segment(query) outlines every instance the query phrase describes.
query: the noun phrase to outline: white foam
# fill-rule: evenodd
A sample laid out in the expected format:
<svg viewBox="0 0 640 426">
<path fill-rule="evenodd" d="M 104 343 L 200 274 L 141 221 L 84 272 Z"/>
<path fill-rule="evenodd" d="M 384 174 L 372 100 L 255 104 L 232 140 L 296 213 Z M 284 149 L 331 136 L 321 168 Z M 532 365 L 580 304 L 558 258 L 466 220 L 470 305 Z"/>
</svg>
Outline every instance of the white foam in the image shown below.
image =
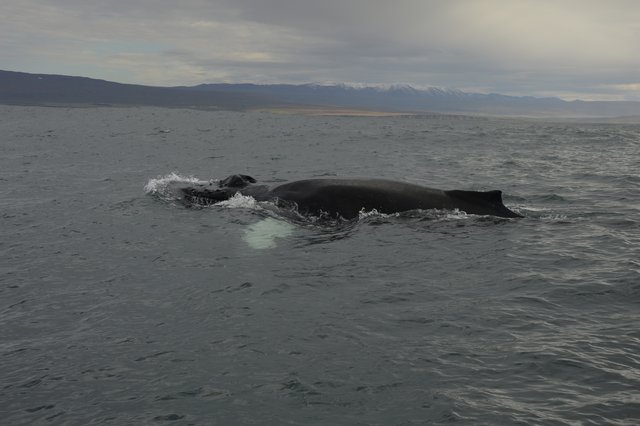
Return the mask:
<svg viewBox="0 0 640 426">
<path fill-rule="evenodd" d="M 289 223 L 271 218 L 267 218 L 251 225 L 245 229 L 242 238 L 250 247 L 259 250 L 277 247 L 276 239 L 288 237 L 293 233 L 295 226 Z"/>
<path fill-rule="evenodd" d="M 385 218 L 394 216 L 398 216 L 398 214 L 392 214 L 392 215 L 381 213 L 374 209 L 367 211 L 364 208 L 360 210 L 358 215 L 358 219 L 361 220 L 371 217 L 378 217 Z"/>
<path fill-rule="evenodd" d="M 548 209 L 544 207 L 528 206 L 527 205 L 526 210 L 536 212 L 544 212 L 548 211 Z M 511 209 L 515 211 L 519 210 L 521 208 L 517 206 L 512 206 Z"/>
<path fill-rule="evenodd" d="M 453 210 L 430 209 L 428 210 L 417 210 L 413 211 L 413 215 L 417 213 L 422 217 L 425 217 L 436 220 L 464 220 L 469 219 L 473 216 L 457 209 Z M 367 211 L 363 208 L 359 213 L 359 220 L 366 219 L 372 217 L 386 218 L 397 217 L 402 217 L 408 213 L 411 214 L 411 212 L 389 214 L 381 213 L 374 209 Z"/>
<path fill-rule="evenodd" d="M 539 218 L 546 221 L 555 222 L 564 222 L 569 220 L 567 215 L 563 214 L 546 214 L 548 215 L 543 215 Z"/>
<path fill-rule="evenodd" d="M 258 206 L 258 202 L 252 197 L 243 195 L 238 192 L 226 200 L 221 201 L 215 204 L 215 206 L 230 208 L 239 208 L 256 209 Z"/>
<path fill-rule="evenodd" d="M 176 172 L 171 173 L 163 176 L 159 176 L 154 179 L 150 179 L 144 188 L 145 192 L 149 194 L 164 194 L 168 186 L 173 183 L 201 183 L 203 182 L 193 176 L 183 176 Z"/>
<path fill-rule="evenodd" d="M 453 211 L 449 210 L 437 210 L 437 211 L 436 215 L 445 219 L 469 219 L 473 216 L 471 216 L 465 212 L 458 209 L 454 209 Z"/>
</svg>

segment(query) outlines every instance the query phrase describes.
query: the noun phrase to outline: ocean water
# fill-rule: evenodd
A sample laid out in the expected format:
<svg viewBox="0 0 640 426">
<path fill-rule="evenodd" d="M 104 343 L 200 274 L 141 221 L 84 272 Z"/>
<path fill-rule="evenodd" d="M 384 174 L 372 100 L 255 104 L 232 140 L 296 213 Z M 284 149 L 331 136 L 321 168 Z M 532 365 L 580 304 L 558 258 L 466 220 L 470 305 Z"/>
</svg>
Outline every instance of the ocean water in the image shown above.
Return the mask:
<svg viewBox="0 0 640 426">
<path fill-rule="evenodd" d="M 326 117 L 150 108 L 95 108 L 77 109 L 0 106 L 0 423 L 10 425 L 154 425 L 419 425 L 442 424 L 636 425 L 640 423 L 640 126 L 441 116 L 405 117 Z M 208 208 L 186 208 L 165 190 L 171 182 L 217 179 L 240 172 L 270 184 L 307 177 L 334 175 L 384 177 L 446 189 L 503 190 L 506 205 L 526 216 L 522 219 L 504 219 L 453 212 L 416 212 L 387 216 L 368 212 L 355 221 L 332 226 L 288 221 L 271 206 L 242 196 Z"/>
</svg>

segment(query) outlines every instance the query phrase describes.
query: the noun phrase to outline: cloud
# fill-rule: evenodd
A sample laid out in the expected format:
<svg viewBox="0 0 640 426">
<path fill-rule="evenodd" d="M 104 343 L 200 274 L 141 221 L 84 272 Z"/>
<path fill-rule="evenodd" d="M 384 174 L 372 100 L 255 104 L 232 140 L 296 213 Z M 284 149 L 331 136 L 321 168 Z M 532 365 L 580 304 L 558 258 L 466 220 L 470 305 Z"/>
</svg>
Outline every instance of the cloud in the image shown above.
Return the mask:
<svg viewBox="0 0 640 426">
<path fill-rule="evenodd" d="M 15 0 L 0 4 L 0 62 L 13 69 L 34 72 L 56 71 L 76 75 L 80 69 L 95 77 L 158 85 L 191 84 L 212 81 L 292 82 L 329 81 L 431 85 L 516 94 L 549 94 L 640 99 L 636 74 L 640 66 L 640 57 L 635 51 L 640 44 L 640 3 L 633 0 L 594 1 L 590 0 L 395 0 L 185 0 L 179 3 L 166 0 L 133 0 L 118 2 L 101 2 L 93 0 Z"/>
</svg>

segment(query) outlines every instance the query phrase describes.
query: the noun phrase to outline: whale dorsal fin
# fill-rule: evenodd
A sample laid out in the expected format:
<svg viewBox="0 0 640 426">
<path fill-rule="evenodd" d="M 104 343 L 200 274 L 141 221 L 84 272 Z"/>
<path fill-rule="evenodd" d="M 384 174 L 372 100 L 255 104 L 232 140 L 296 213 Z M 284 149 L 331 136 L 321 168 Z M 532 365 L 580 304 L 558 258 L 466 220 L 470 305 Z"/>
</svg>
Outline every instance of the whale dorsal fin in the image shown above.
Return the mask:
<svg viewBox="0 0 640 426">
<path fill-rule="evenodd" d="M 487 191 L 483 192 L 473 191 L 453 190 L 444 192 L 456 202 L 457 206 L 468 213 L 486 215 L 492 215 L 509 218 L 522 217 L 523 216 L 510 210 L 503 204 L 502 197 L 502 192 L 498 190 Z"/>
<path fill-rule="evenodd" d="M 449 191 L 444 191 L 449 195 L 456 198 L 467 201 L 477 203 L 502 204 L 502 191 L 498 190 L 484 191 L 476 191 L 454 190 Z"/>
</svg>

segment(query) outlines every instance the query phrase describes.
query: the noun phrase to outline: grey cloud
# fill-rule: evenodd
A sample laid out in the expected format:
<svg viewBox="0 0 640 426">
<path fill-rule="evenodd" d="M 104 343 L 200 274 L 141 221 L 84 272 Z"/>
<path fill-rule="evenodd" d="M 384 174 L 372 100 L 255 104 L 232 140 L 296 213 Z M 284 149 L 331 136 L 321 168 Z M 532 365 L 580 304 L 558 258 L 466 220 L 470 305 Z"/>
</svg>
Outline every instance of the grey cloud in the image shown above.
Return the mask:
<svg viewBox="0 0 640 426">
<path fill-rule="evenodd" d="M 47 67 L 93 69 L 97 78 L 103 73 L 150 84 L 187 84 L 208 81 L 304 82 L 315 81 L 342 81 L 372 83 L 404 83 L 469 88 L 517 94 L 582 93 L 586 95 L 640 96 L 621 92 L 639 82 L 640 58 L 635 52 L 640 42 L 640 2 L 625 0 L 600 1 L 584 0 L 524 0 L 516 2 L 508 0 L 394 0 L 186 0 L 179 3 L 166 0 L 131 0 L 127 2 L 104 2 L 93 0 L 23 0 L 0 5 L 0 61 L 18 69 L 28 63 L 26 71 L 47 72 Z M 145 52 L 140 46 L 159 45 L 157 51 Z"/>
</svg>

